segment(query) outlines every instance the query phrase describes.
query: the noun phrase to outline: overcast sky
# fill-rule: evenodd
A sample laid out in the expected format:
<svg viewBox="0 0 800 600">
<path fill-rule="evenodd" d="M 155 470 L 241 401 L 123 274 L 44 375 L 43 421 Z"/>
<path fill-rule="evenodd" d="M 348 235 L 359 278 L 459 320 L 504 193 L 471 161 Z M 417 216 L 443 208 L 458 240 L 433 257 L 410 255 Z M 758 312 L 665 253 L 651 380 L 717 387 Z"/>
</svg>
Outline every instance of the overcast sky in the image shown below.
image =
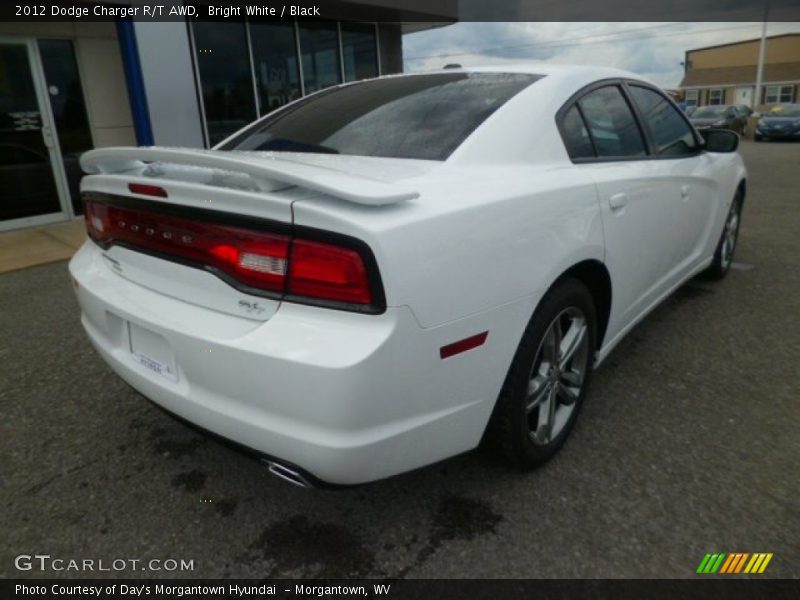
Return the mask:
<svg viewBox="0 0 800 600">
<path fill-rule="evenodd" d="M 683 74 L 684 52 L 689 49 L 761 37 L 761 23 L 631 23 L 589 23 L 525 23 L 463 22 L 441 28 L 405 35 L 403 41 L 404 66 L 407 72 L 440 68 L 449 62 L 469 66 L 535 61 L 565 64 L 585 64 L 611 66 L 626 69 L 651 79 L 663 87 L 677 87 Z M 768 35 L 800 31 L 800 23 L 768 23 Z"/>
</svg>

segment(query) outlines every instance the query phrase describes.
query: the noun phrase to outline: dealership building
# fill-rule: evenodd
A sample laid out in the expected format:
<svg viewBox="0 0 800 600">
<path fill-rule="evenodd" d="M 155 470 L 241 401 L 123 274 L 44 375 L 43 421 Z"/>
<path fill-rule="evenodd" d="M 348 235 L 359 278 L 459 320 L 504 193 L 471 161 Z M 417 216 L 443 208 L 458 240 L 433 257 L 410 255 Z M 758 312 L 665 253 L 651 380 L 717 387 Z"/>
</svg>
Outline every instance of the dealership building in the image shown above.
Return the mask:
<svg viewBox="0 0 800 600">
<path fill-rule="evenodd" d="M 760 38 L 695 49 L 687 51 L 684 63 L 685 73 L 680 86 L 688 106 L 742 104 L 757 109 L 764 109 L 777 104 L 799 102 L 800 98 L 800 33 L 773 35 L 766 39 L 762 85 L 759 98 L 754 97 L 756 93 L 757 67 L 761 43 Z"/>
<path fill-rule="evenodd" d="M 326 20 L 190 20 L 163 22 L 124 20 L 100 22 L 36 22 L 0 24 L 0 195 L 0 231 L 71 219 L 82 212 L 78 190 L 80 176 L 79 155 L 94 147 L 125 145 L 158 145 L 209 148 L 247 123 L 299 97 L 336 84 L 402 71 L 402 34 L 455 21 L 455 8 L 447 14 L 431 14 L 420 0 L 414 13 L 420 20 L 409 21 L 409 2 L 404 2 L 403 13 L 386 6 L 391 0 L 365 0 L 347 4 L 347 13 L 326 15 Z M 359 6 L 366 14 L 380 16 L 378 23 L 357 17 Z"/>
</svg>

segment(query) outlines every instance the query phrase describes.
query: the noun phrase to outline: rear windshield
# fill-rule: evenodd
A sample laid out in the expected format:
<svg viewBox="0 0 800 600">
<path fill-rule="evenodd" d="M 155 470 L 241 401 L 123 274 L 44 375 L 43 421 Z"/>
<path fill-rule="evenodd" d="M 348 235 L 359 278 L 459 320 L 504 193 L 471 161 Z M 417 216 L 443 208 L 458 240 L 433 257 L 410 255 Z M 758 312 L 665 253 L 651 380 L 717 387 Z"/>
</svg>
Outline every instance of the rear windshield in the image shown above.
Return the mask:
<svg viewBox="0 0 800 600">
<path fill-rule="evenodd" d="M 542 77 L 538 75 L 509 73 L 446 73 L 442 74 L 414 75 L 372 80 L 324 91 L 279 111 L 247 129 L 219 148 L 226 150 L 309 152 L 399 158 L 444 160 L 485 120 L 509 99 Z"/>
<path fill-rule="evenodd" d="M 711 117 L 724 116 L 730 107 L 728 106 L 707 106 L 697 110 L 692 114 L 692 118 L 706 118 Z"/>
<path fill-rule="evenodd" d="M 800 116 L 800 104 L 795 104 L 793 105 L 789 105 L 777 106 L 771 109 L 771 111 L 764 116 L 771 117 L 796 117 Z"/>
</svg>

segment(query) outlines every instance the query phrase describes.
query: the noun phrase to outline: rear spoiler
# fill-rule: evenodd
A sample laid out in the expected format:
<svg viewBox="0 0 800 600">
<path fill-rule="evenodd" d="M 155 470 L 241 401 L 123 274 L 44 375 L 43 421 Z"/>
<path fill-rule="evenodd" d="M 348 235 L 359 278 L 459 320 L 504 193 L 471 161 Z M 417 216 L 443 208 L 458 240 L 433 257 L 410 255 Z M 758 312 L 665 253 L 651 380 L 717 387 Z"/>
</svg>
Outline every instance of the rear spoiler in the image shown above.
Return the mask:
<svg viewBox="0 0 800 600">
<path fill-rule="evenodd" d="M 146 147 L 112 147 L 92 150 L 83 154 L 80 161 L 82 169 L 89 174 L 113 174 L 142 167 L 147 163 L 158 162 L 218 169 L 247 175 L 257 181 L 274 182 L 297 186 L 331 195 L 340 199 L 363 205 L 380 206 L 417 198 L 420 193 L 401 185 L 380 181 L 316 165 L 310 165 L 276 156 L 270 153 L 263 154 L 176 148 Z"/>
</svg>

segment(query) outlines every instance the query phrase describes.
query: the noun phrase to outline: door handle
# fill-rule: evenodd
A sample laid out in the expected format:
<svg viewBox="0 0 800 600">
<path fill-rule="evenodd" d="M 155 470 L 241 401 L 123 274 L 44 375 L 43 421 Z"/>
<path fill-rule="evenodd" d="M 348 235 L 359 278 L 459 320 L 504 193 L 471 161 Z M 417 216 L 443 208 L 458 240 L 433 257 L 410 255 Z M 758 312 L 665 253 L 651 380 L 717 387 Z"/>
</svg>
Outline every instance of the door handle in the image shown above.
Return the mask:
<svg viewBox="0 0 800 600">
<path fill-rule="evenodd" d="M 683 185 L 680 189 L 681 197 L 683 200 L 687 200 L 689 198 L 690 192 L 690 187 L 687 185 Z"/>
<path fill-rule="evenodd" d="M 50 148 L 54 147 L 54 141 L 53 137 L 52 130 L 49 125 L 44 125 L 41 129 L 42 134 L 44 143 L 46 147 Z"/>
<path fill-rule="evenodd" d="M 620 210 L 626 206 L 628 198 L 625 193 L 617 193 L 610 196 L 608 201 L 609 205 L 612 210 L 616 211 Z"/>
</svg>

